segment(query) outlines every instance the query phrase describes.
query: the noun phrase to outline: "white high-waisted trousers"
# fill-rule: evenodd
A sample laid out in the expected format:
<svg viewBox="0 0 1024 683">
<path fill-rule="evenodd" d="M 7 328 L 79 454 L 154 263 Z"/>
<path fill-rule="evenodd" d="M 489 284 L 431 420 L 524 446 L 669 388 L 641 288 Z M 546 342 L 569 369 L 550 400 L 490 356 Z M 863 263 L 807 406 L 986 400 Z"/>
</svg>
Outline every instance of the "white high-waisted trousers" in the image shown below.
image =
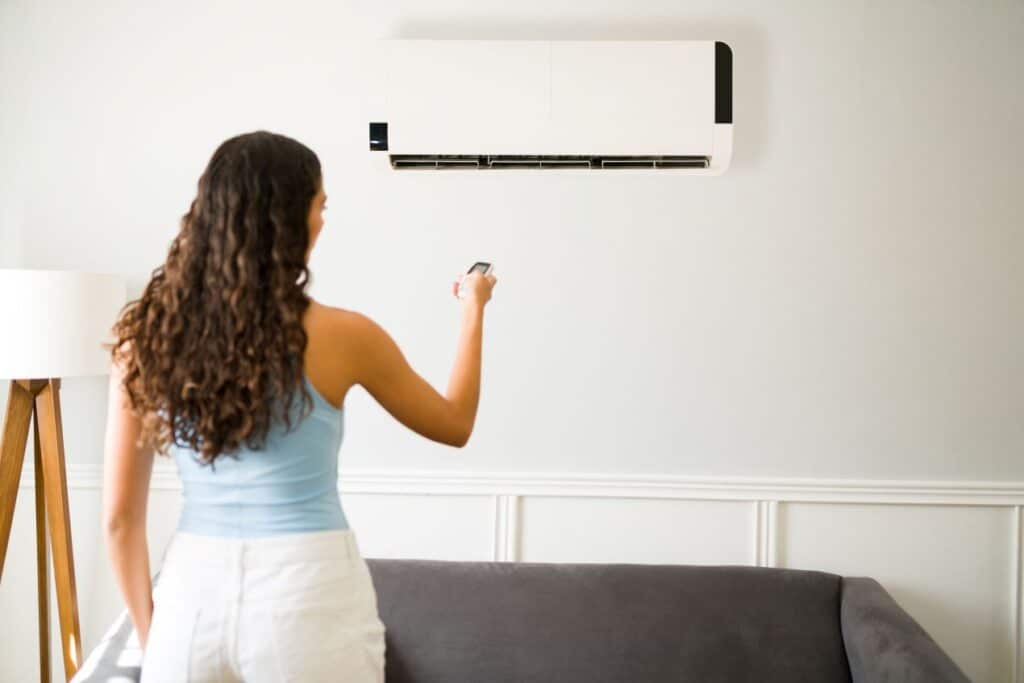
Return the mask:
<svg viewBox="0 0 1024 683">
<path fill-rule="evenodd" d="M 142 662 L 141 683 L 237 681 L 260 683 L 292 681 L 358 683 L 384 683 L 385 626 L 379 618 L 376 595 L 369 570 L 361 554 L 352 528 L 253 538 L 226 538 L 174 532 L 153 593 L 154 611 Z"/>
</svg>

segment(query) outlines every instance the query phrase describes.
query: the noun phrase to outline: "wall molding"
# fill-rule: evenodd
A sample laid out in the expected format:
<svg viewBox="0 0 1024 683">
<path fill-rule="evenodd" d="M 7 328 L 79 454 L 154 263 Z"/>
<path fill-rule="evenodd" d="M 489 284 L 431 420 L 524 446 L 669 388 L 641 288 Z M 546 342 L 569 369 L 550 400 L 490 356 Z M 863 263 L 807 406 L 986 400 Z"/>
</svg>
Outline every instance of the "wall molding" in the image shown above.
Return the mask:
<svg viewBox="0 0 1024 683">
<path fill-rule="evenodd" d="M 1024 511 L 1024 507 L 1018 505 L 1013 508 L 1012 563 L 1013 562 L 1011 594 L 1011 608 L 1013 612 L 1013 620 L 1011 624 L 1011 634 L 1014 645 L 1012 682 L 1021 683 L 1024 679 L 1024 672 L 1021 667 L 1024 663 L 1024 637 L 1022 637 L 1022 615 L 1024 615 L 1024 594 L 1022 594 L 1022 583 L 1024 583 Z"/>
<path fill-rule="evenodd" d="M 861 503 L 949 505 L 1024 506 L 1024 481 L 1006 482 L 967 480 L 901 480 L 774 477 L 770 478 L 582 473 L 442 471 L 436 470 L 343 470 L 339 471 L 339 491 L 351 493 L 441 494 L 520 497 L 525 496 L 576 496 L 724 500 L 776 503 L 783 502 Z M 102 464 L 72 464 L 67 465 L 68 487 L 76 489 L 97 489 L 102 487 Z M 151 488 L 158 490 L 181 490 L 181 484 L 174 465 L 157 463 L 152 471 Z M 757 512 L 758 523 L 773 523 L 774 506 Z M 21 488 L 33 486 L 33 472 L 31 464 L 23 469 Z M 770 548 L 759 549 L 759 556 L 767 558 Z M 510 514 L 507 510 L 496 510 L 495 515 Z"/>
<path fill-rule="evenodd" d="M 778 534 L 777 517 L 778 501 L 757 500 L 754 512 L 754 538 L 754 566 L 774 567 L 778 566 L 775 542 Z"/>
</svg>

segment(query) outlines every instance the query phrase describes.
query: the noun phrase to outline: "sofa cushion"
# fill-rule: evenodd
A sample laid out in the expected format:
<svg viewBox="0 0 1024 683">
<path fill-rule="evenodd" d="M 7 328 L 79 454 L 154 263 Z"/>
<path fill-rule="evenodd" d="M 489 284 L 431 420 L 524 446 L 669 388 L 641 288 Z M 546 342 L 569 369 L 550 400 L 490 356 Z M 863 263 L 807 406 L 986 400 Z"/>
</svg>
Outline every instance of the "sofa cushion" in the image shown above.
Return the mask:
<svg viewBox="0 0 1024 683">
<path fill-rule="evenodd" d="M 366 558 L 377 592 L 380 617 L 387 626 L 387 682 L 412 683 L 475 681 L 527 683 L 533 681 L 587 682 L 668 681 L 791 683 L 799 681 L 850 683 L 850 674 L 839 623 L 841 576 L 818 571 L 741 566 L 500 562 L 465 562 L 438 560 Z"/>
</svg>

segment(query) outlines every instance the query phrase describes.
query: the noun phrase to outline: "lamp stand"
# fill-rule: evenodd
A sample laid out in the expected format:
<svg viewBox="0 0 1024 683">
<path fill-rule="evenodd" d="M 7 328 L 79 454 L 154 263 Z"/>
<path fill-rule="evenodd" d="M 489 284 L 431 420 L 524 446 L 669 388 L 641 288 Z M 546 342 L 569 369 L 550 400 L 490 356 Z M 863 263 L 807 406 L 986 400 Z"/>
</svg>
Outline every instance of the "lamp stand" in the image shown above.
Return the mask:
<svg viewBox="0 0 1024 683">
<path fill-rule="evenodd" d="M 34 423 L 35 508 L 36 526 L 38 608 L 39 612 L 39 659 L 41 682 L 50 683 L 48 596 L 47 520 L 52 547 L 65 675 L 68 681 L 74 676 L 81 661 L 81 645 L 73 555 L 59 392 L 61 378 L 11 380 L 2 433 L 0 433 L 0 578 L 4 566 L 24 457 L 30 420 Z"/>
</svg>

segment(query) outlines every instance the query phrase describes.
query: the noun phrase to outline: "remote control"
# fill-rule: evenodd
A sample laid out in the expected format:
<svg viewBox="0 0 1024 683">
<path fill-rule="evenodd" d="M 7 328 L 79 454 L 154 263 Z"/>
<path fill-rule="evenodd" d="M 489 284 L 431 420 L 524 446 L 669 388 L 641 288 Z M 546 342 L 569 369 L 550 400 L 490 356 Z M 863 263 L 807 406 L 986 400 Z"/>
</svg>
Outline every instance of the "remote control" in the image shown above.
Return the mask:
<svg viewBox="0 0 1024 683">
<path fill-rule="evenodd" d="M 465 275 L 459 277 L 461 278 L 455 283 L 455 294 L 459 299 L 464 298 L 464 291 L 462 285 L 465 280 L 465 277 L 475 271 L 479 272 L 485 276 L 493 271 L 493 264 L 486 262 L 480 262 L 478 261 L 472 265 Z"/>
</svg>

